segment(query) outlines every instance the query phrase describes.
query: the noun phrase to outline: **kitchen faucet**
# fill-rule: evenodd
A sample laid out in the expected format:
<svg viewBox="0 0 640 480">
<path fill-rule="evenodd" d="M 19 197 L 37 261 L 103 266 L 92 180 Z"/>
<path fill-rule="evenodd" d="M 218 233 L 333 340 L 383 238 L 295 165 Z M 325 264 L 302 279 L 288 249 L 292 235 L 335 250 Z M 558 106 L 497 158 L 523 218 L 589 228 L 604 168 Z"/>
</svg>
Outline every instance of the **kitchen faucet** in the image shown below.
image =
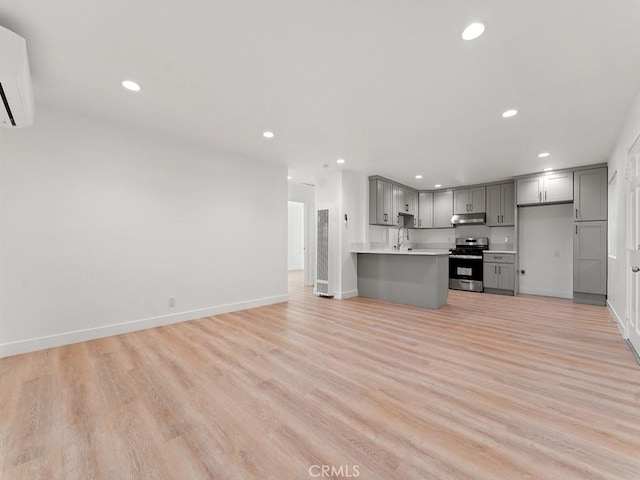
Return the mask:
<svg viewBox="0 0 640 480">
<path fill-rule="evenodd" d="M 409 241 L 409 229 L 405 226 L 401 225 L 398 229 L 397 238 L 397 250 L 400 250 L 402 245 L 405 241 Z M 403 229 L 406 230 L 406 238 L 403 239 L 401 236 L 401 232 Z"/>
</svg>

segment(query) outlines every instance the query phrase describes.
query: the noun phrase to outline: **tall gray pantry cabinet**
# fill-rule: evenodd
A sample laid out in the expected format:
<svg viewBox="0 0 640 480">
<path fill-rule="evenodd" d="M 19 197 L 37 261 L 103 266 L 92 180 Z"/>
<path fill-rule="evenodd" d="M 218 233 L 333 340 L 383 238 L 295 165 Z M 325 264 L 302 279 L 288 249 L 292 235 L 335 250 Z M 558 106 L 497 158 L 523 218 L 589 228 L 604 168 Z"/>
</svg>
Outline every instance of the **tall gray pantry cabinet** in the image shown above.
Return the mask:
<svg viewBox="0 0 640 480">
<path fill-rule="evenodd" d="M 606 305 L 607 283 L 607 189 L 608 183 L 606 167 L 574 171 L 574 219 L 573 278 L 574 302 L 601 305 Z"/>
</svg>

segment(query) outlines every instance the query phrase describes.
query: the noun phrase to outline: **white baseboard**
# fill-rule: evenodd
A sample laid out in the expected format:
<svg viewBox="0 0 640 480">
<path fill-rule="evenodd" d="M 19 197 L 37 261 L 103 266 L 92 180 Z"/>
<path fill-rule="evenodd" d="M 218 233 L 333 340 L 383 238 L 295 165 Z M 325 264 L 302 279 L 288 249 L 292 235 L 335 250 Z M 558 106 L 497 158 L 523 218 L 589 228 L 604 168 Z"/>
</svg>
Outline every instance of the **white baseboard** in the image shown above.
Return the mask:
<svg viewBox="0 0 640 480">
<path fill-rule="evenodd" d="M 608 299 L 607 300 L 606 305 L 616 324 L 620 332 L 623 339 L 629 339 L 628 334 L 626 330 L 625 324 L 620 317 Z"/>
<path fill-rule="evenodd" d="M 242 310 L 284 302 L 288 301 L 288 295 L 281 295 L 242 302 L 177 313 L 168 315 L 142 319 L 63 333 L 0 344 L 0 358 L 50 348 L 101 338 L 191 320 Z"/>
<path fill-rule="evenodd" d="M 572 299 L 573 297 L 573 292 L 571 291 L 567 292 L 551 290 L 541 289 L 522 288 L 521 285 L 518 293 L 522 294 L 526 294 L 552 297 Z"/>
<path fill-rule="evenodd" d="M 338 293 L 334 296 L 338 299 L 346 299 L 359 296 L 358 295 L 358 290 L 350 290 L 352 291 L 347 291 Z"/>
</svg>

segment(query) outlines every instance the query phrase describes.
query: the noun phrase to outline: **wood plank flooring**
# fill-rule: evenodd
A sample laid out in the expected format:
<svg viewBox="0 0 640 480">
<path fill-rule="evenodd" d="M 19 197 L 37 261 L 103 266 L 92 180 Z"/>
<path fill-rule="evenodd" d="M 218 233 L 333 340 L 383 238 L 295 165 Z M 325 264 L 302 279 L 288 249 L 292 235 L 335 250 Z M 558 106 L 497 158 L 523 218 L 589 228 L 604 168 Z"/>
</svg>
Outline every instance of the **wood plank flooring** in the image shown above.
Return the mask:
<svg viewBox="0 0 640 480">
<path fill-rule="evenodd" d="M 640 371 L 605 308 L 576 305 L 569 301 L 529 296 L 508 297 L 451 291 L 448 306 L 434 312 L 359 298 L 342 301 L 314 297 L 299 273 L 290 275 L 290 302 L 52 349 L 0 360 L 0 479 L 257 479 L 298 480 L 317 478 L 356 478 L 370 480 L 492 480 L 499 479 L 608 480 L 640 478 Z"/>
</svg>

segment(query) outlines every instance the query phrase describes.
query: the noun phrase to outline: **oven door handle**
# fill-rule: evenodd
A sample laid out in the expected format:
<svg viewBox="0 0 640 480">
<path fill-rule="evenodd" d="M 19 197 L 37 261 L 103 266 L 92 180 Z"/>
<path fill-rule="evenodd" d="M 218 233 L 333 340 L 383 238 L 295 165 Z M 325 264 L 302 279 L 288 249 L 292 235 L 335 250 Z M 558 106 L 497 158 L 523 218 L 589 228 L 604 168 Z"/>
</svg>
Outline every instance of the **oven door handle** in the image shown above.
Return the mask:
<svg viewBox="0 0 640 480">
<path fill-rule="evenodd" d="M 465 259 L 482 260 L 483 257 L 481 256 L 467 255 L 449 255 L 449 258 L 456 259 Z"/>
</svg>

